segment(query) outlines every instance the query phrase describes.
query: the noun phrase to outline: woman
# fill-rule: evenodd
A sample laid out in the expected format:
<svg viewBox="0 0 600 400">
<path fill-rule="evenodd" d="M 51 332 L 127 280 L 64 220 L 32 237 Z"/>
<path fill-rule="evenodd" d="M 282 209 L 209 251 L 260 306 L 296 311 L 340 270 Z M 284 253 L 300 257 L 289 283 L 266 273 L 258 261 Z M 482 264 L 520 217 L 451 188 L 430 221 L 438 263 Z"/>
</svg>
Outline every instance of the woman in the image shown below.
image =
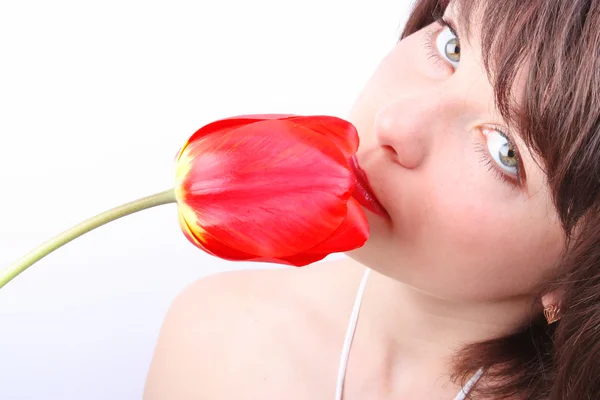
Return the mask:
<svg viewBox="0 0 600 400">
<path fill-rule="evenodd" d="M 368 214 L 372 235 L 365 246 L 349 254 L 349 259 L 297 269 L 231 272 L 198 281 L 177 298 L 166 319 L 149 373 L 145 399 L 454 399 L 591 399 L 600 396 L 600 37 L 600 0 L 453 0 L 419 0 L 416 5 L 401 40 L 378 67 L 349 116 L 362 135 L 358 159 L 388 216 Z"/>
</svg>

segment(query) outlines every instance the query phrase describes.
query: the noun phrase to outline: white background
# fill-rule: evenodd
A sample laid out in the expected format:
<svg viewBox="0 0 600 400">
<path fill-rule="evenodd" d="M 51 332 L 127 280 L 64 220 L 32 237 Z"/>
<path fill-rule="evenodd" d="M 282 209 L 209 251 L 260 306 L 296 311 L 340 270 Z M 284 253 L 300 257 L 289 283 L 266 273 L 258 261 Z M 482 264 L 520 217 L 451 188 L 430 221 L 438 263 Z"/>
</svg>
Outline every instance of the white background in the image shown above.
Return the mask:
<svg viewBox="0 0 600 400">
<path fill-rule="evenodd" d="M 85 1 L 49 1 L 5 0 L 0 2 L 0 269 L 52 235 L 88 217 L 119 204 L 172 187 L 174 154 L 193 131 L 216 118 L 252 113 L 328 114 L 343 117 L 379 61 L 395 43 L 409 8 L 409 0 L 263 0 L 141 1 L 123 0 Z M 228 263 L 209 257 L 191 245 L 178 230 L 175 205 L 168 205 L 131 216 L 96 230 L 50 255 L 0 290 L 0 399 L 139 399 L 161 322 L 173 298 L 188 284 L 207 274 L 234 268 L 265 267 L 258 264 Z"/>
</svg>

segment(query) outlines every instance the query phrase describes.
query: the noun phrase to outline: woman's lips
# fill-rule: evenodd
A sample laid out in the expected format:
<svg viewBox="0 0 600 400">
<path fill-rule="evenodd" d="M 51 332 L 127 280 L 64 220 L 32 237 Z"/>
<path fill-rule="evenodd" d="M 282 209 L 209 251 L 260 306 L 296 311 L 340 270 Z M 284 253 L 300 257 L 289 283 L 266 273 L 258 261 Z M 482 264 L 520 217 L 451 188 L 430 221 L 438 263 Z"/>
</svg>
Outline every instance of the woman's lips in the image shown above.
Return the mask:
<svg viewBox="0 0 600 400">
<path fill-rule="evenodd" d="M 359 167 L 356 155 L 350 159 L 350 167 L 353 172 L 355 178 L 355 182 L 353 194 L 353 197 L 363 206 L 374 213 L 384 217 L 389 217 L 388 213 L 375 196 L 370 185 L 365 172 Z"/>
</svg>

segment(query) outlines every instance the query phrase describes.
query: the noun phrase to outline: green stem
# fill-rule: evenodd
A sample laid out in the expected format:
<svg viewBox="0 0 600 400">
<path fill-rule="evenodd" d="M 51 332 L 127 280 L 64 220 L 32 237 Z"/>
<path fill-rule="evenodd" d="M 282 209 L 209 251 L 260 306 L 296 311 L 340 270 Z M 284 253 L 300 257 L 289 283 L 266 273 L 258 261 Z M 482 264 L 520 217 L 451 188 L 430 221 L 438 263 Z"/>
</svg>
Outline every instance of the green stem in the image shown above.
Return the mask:
<svg viewBox="0 0 600 400">
<path fill-rule="evenodd" d="M 150 208 L 161 205 L 176 202 L 175 194 L 173 188 L 165 191 L 127 203 L 104 212 L 84 221 L 73 227 L 59 234 L 53 238 L 37 247 L 20 259 L 14 262 L 0 272 L 0 289 L 14 278 L 33 264 L 57 249 L 80 236 L 96 228 L 125 216 Z"/>
</svg>

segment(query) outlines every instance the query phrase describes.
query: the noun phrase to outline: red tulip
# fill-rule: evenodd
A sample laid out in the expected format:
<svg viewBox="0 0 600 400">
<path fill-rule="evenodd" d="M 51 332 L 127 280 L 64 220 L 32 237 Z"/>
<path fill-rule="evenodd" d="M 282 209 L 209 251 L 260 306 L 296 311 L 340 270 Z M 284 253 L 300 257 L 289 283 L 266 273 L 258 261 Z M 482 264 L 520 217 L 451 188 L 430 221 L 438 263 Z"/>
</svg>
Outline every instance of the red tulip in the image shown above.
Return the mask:
<svg viewBox="0 0 600 400">
<path fill-rule="evenodd" d="M 301 266 L 320 260 L 332 253 L 353 250 L 363 245 L 369 236 L 369 227 L 360 205 L 382 215 L 387 214 L 370 189 L 366 175 L 358 166 L 355 154 L 358 147 L 357 131 L 349 122 L 330 116 L 254 115 L 220 120 L 207 125 L 193 135 L 177 155 L 175 188 L 144 197 L 106 211 L 86 220 L 55 236 L 0 271 L 0 288 L 38 261 L 81 235 L 117 219 L 152 207 L 175 202 L 179 204 L 179 221 L 185 235 L 193 243 L 210 254 L 228 260 L 266 261 Z"/>
<path fill-rule="evenodd" d="M 212 255 L 229 260 L 265 261 L 302 266 L 322 259 L 332 253 L 348 251 L 362 246 L 369 235 L 368 223 L 357 199 L 351 195 L 358 188 L 354 155 L 359 142 L 356 130 L 349 122 L 331 116 L 253 115 L 224 119 L 208 124 L 193 134 L 177 155 L 175 192 L 179 208 L 179 220 L 184 234 L 192 243 Z"/>
</svg>

